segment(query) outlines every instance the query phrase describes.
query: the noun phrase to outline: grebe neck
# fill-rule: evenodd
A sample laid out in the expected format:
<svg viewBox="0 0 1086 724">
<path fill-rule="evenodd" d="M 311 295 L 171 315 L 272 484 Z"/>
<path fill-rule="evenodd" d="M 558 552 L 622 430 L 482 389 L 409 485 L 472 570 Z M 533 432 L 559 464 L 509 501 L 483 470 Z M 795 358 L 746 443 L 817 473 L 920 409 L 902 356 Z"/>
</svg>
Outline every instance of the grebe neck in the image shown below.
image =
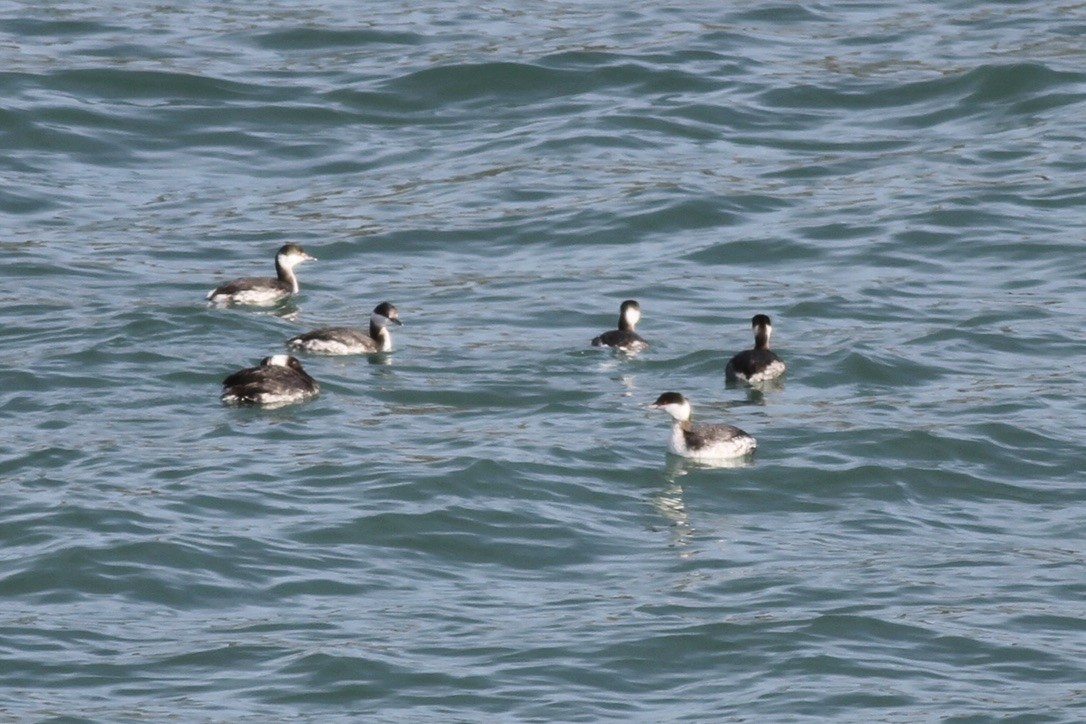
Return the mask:
<svg viewBox="0 0 1086 724">
<path fill-rule="evenodd" d="M 371 318 L 370 323 L 369 335 L 374 341 L 378 343 L 379 351 L 386 352 L 392 350 L 391 336 L 386 326 L 378 323 L 375 319 Z"/>
<path fill-rule="evenodd" d="M 277 256 L 275 263 L 278 281 L 291 286 L 292 293 L 296 294 L 300 291 L 297 279 L 292 267 L 284 262 Z"/>
</svg>

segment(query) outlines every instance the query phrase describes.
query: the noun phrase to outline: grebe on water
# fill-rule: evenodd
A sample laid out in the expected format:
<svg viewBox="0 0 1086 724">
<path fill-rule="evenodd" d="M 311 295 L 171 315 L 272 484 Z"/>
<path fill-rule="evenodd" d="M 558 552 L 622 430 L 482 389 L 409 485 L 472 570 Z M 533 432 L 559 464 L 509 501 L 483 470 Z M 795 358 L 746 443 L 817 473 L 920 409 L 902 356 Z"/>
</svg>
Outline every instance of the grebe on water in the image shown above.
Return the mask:
<svg viewBox="0 0 1086 724">
<path fill-rule="evenodd" d="M 648 347 L 649 343 L 635 332 L 635 327 L 641 316 L 641 311 L 638 302 L 634 300 L 626 300 L 621 304 L 619 321 L 617 329 L 607 331 L 594 338 L 591 342 L 592 346 L 598 346 L 609 347 L 627 352 L 637 352 Z"/>
<path fill-rule="evenodd" d="M 289 348 L 332 355 L 362 354 L 392 351 L 391 334 L 387 328 L 388 324 L 402 325 L 396 307 L 388 302 L 383 302 L 374 309 L 370 317 L 369 336 L 357 329 L 342 327 L 328 327 L 316 329 L 289 339 L 286 344 Z"/>
<path fill-rule="evenodd" d="M 660 395 L 651 408 L 656 409 L 664 409 L 674 420 L 667 450 L 673 454 L 696 460 L 711 460 L 741 457 L 755 450 L 756 442 L 752 436 L 737 427 L 727 424 L 710 424 L 692 425 L 691 420 L 692 409 L 688 400 L 681 393 L 667 392 Z"/>
<path fill-rule="evenodd" d="M 238 304 L 271 305 L 299 292 L 299 284 L 293 268 L 302 262 L 315 259 L 296 244 L 286 244 L 279 249 L 275 258 L 277 278 L 263 277 L 245 277 L 226 282 L 207 294 L 207 299 L 213 304 Z"/>
<path fill-rule="evenodd" d="M 303 368 L 298 359 L 288 355 L 273 355 L 263 359 L 258 366 L 245 368 L 230 375 L 223 380 L 223 390 L 220 398 L 222 402 L 229 404 L 249 404 L 272 405 L 301 401 L 317 395 L 319 391 L 319 385 Z"/>
<path fill-rule="evenodd" d="M 727 364 L 725 372 L 726 380 L 754 383 L 769 381 L 782 375 L 785 371 L 785 363 L 768 347 L 772 329 L 771 320 L 767 315 L 759 314 L 752 317 L 752 326 L 755 337 L 754 349 L 745 350 L 734 355 Z"/>
</svg>

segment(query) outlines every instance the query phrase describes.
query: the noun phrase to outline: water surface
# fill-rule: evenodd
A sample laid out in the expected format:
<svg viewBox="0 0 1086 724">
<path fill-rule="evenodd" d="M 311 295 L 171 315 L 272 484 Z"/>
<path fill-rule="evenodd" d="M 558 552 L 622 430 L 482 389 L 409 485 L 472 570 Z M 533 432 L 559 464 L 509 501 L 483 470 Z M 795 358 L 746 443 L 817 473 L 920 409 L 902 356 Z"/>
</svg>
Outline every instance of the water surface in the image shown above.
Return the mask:
<svg viewBox="0 0 1086 724">
<path fill-rule="evenodd" d="M 15 721 L 67 720 L 692 721 L 1079 721 L 1086 715 L 1082 445 L 1086 414 L 1080 373 L 1086 148 L 1081 6 L 1056 3 L 756 3 L 648 9 L 604 3 L 383 5 L 362 12 L 352 3 L 235 5 L 200 3 L 5 3 L 0 18 L 0 217 L 5 221 L 0 466 L 1 597 L 0 714 Z M 315 325 L 358 324 L 383 300 L 395 302 L 403 319 L 391 356 L 302 359 L 324 390 L 314 402 L 267 411 L 219 406 L 219 381 Z M 737 423 L 760 440 L 752 465 L 709 469 L 666 457 L 667 417 L 645 407 L 666 389 L 686 393 L 699 420 Z M 203 294 L 232 276 L 271 273 L 274 249 L 296 241 L 320 260 L 300 267 L 302 295 L 278 310 L 207 308 Z M 775 347 L 790 367 L 784 384 L 762 391 L 724 385 L 724 362 L 750 342 L 749 318 L 772 315 Z M 587 347 L 629 297 L 640 300 L 649 351 L 630 359 Z"/>
</svg>

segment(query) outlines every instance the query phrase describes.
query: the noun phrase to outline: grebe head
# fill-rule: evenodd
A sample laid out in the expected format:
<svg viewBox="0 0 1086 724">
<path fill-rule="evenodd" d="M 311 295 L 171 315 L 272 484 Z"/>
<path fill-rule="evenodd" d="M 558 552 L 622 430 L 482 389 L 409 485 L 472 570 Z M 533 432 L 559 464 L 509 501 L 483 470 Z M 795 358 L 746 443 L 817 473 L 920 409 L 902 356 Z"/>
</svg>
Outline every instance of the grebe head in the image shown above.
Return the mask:
<svg viewBox="0 0 1086 724">
<path fill-rule="evenodd" d="M 653 409 L 662 409 L 666 412 L 674 419 L 678 421 L 683 422 L 690 420 L 692 411 L 690 403 L 682 394 L 675 392 L 665 392 L 659 396 L 655 402 L 650 407 Z"/>
<path fill-rule="evenodd" d="M 394 305 L 388 302 L 381 302 L 373 311 L 370 321 L 380 327 L 385 327 L 389 322 L 399 325 L 403 324 L 398 315 L 398 311 Z"/>
<path fill-rule="evenodd" d="M 293 269 L 299 263 L 310 260 L 316 260 L 316 258 L 305 252 L 302 247 L 296 244 L 291 243 L 283 246 L 279 249 L 276 255 L 276 260 L 277 264 L 289 269 Z"/>
<path fill-rule="evenodd" d="M 641 316 L 641 310 L 638 302 L 634 300 L 627 300 L 621 303 L 620 312 L 620 319 L 619 328 L 626 330 L 633 331 Z"/>
<path fill-rule="evenodd" d="M 764 314 L 758 314 L 753 317 L 751 322 L 755 337 L 755 344 L 756 348 L 767 347 L 772 333 L 772 326 L 770 317 Z"/>
<path fill-rule="evenodd" d="M 298 359 L 290 355 L 281 354 L 277 354 L 263 358 L 259 364 L 266 367 L 273 366 L 281 366 L 288 367 L 297 371 L 303 371 L 302 365 Z"/>
</svg>

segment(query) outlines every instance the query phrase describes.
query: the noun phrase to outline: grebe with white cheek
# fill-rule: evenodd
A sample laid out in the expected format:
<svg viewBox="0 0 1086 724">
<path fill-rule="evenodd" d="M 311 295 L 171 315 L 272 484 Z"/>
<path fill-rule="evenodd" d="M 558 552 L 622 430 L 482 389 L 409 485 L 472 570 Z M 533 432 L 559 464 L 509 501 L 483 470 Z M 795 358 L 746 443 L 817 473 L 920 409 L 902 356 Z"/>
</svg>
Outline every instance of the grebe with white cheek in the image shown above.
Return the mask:
<svg viewBox="0 0 1086 724">
<path fill-rule="evenodd" d="M 643 350 L 649 346 L 649 342 L 636 333 L 635 328 L 641 316 L 641 308 L 636 300 L 627 300 L 621 303 L 617 329 L 603 332 L 592 340 L 592 346 L 603 347 L 608 347 L 626 352 L 635 352 Z"/>
<path fill-rule="evenodd" d="M 275 258 L 276 277 L 245 277 L 232 280 L 221 285 L 207 294 L 207 299 L 215 305 L 243 304 L 267 306 L 275 304 L 299 292 L 299 285 L 294 269 L 300 263 L 315 259 L 296 244 L 286 244 L 279 249 Z"/>
<path fill-rule="evenodd" d="M 741 457 L 754 451 L 756 447 L 756 440 L 744 431 L 730 424 L 707 424 L 693 425 L 691 421 L 692 411 L 690 403 L 682 394 L 675 392 L 667 392 L 660 395 L 656 401 L 650 406 L 654 409 L 662 409 L 672 417 L 673 423 L 671 434 L 668 441 L 668 451 L 676 455 L 695 460 L 714 460 Z"/>
<path fill-rule="evenodd" d="M 388 328 L 389 324 L 402 325 L 396 307 L 388 302 L 383 302 L 374 309 L 370 317 L 369 331 L 368 335 L 357 329 L 344 327 L 328 327 L 316 329 L 289 339 L 286 344 L 289 348 L 315 353 L 334 355 L 367 354 L 392 351 L 392 339 Z"/>
<path fill-rule="evenodd" d="M 766 315 L 758 314 L 751 319 L 755 338 L 754 348 L 737 353 L 727 364 L 725 371 L 726 380 L 737 381 L 755 384 L 775 379 L 784 374 L 786 368 L 784 362 L 768 347 L 772 331 L 771 319 Z"/>
</svg>

